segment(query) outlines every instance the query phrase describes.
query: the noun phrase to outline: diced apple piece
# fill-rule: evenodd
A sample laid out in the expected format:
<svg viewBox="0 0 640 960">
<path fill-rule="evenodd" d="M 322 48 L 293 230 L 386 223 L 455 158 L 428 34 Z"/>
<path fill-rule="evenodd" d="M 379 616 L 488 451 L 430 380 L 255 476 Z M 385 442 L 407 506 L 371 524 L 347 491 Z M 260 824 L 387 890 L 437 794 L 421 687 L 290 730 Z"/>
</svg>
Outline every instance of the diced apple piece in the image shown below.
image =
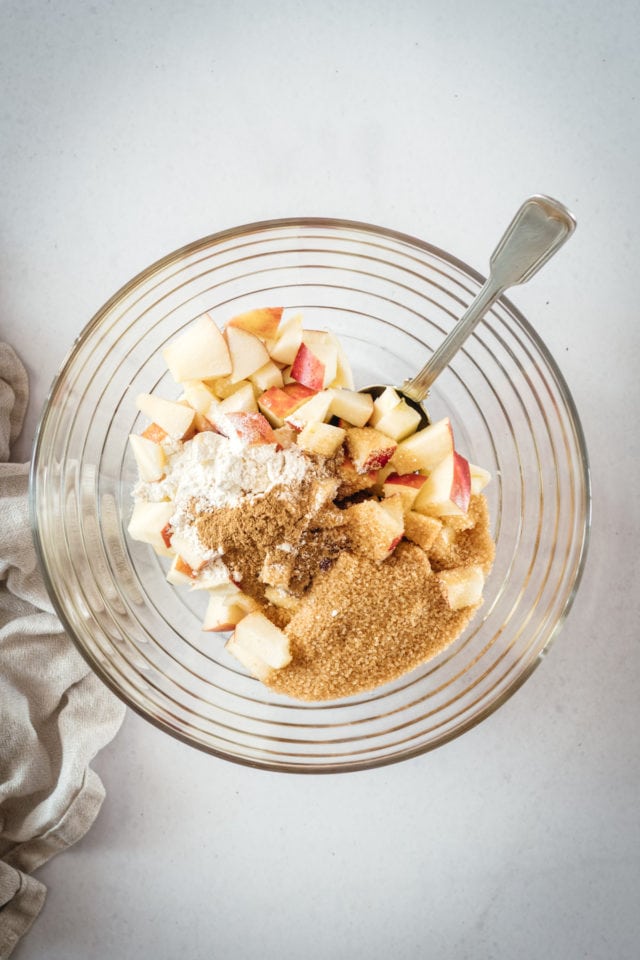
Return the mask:
<svg viewBox="0 0 640 960">
<path fill-rule="evenodd" d="M 388 386 L 375 400 L 373 404 L 373 409 L 370 420 L 370 425 L 376 427 L 379 421 L 401 403 L 401 398 L 393 387 Z"/>
<path fill-rule="evenodd" d="M 168 435 L 166 431 L 162 429 L 157 423 L 151 423 L 141 434 L 142 438 L 148 439 L 156 443 L 160 443 L 167 438 Z"/>
<path fill-rule="evenodd" d="M 193 581 L 194 571 L 179 555 L 174 557 L 170 568 L 166 576 L 167 581 L 175 585 L 190 585 Z"/>
<path fill-rule="evenodd" d="M 425 552 L 429 551 L 442 529 L 442 522 L 436 518 L 421 514 L 411 510 L 404 518 L 404 534 L 406 538 L 421 547 Z"/>
<path fill-rule="evenodd" d="M 270 359 L 263 367 L 251 374 L 250 379 L 257 390 L 261 393 L 271 388 L 283 388 L 283 379 L 281 369 Z"/>
<path fill-rule="evenodd" d="M 374 402 L 370 394 L 364 394 L 348 389 L 333 389 L 330 412 L 345 421 L 352 426 L 363 427 L 371 416 L 373 410 Z"/>
<path fill-rule="evenodd" d="M 315 396 L 319 392 L 295 381 L 284 385 L 283 392 L 299 405 Z"/>
<path fill-rule="evenodd" d="M 339 499 L 354 495 L 356 493 L 373 488 L 380 472 L 375 470 L 364 473 L 358 473 L 349 457 L 345 457 L 339 467 L 339 475 L 340 484 L 336 496 Z"/>
<path fill-rule="evenodd" d="M 255 335 L 239 327 L 227 326 L 225 335 L 232 363 L 232 369 L 229 382 L 234 383 L 246 379 L 266 364 L 270 358 L 262 341 Z"/>
<path fill-rule="evenodd" d="M 376 425 L 376 429 L 397 441 L 401 441 L 413 434 L 421 421 L 420 413 L 413 407 L 408 404 L 405 400 L 401 400 L 399 404 L 377 421 Z"/>
<path fill-rule="evenodd" d="M 206 416 L 212 404 L 216 399 L 212 389 L 201 380 L 191 380 L 183 383 L 184 397 L 189 404 L 197 413 Z"/>
<path fill-rule="evenodd" d="M 379 498 L 383 496 L 383 488 L 388 476 L 395 472 L 394 468 L 391 463 L 388 462 L 385 466 L 379 469 L 376 473 L 376 479 L 374 484 L 371 489 Z"/>
<path fill-rule="evenodd" d="M 221 632 L 231 630 L 248 614 L 258 609 L 259 605 L 254 599 L 240 591 L 234 594 L 230 594 L 214 589 L 209 593 L 209 600 L 202 627 L 206 631 Z"/>
<path fill-rule="evenodd" d="M 300 429 L 310 422 L 322 422 L 329 418 L 330 414 L 330 408 L 332 396 L 330 391 L 320 391 L 296 409 L 293 414 L 287 416 L 286 422 L 295 428 Z"/>
<path fill-rule="evenodd" d="M 171 548 L 171 540 L 173 532 L 173 528 L 171 524 L 167 523 L 161 531 L 161 536 L 163 540 L 164 544 L 167 548 Z"/>
<path fill-rule="evenodd" d="M 171 549 L 174 553 L 178 554 L 194 573 L 200 570 L 207 561 L 205 554 L 205 548 L 193 541 L 184 534 L 172 532 L 170 538 Z"/>
<path fill-rule="evenodd" d="M 270 666 L 258 657 L 253 654 L 238 642 L 234 632 L 225 644 L 225 649 L 248 670 L 250 674 L 259 680 L 264 681 L 267 679 L 272 670 Z"/>
<path fill-rule="evenodd" d="M 293 383 L 282 388 L 274 387 L 270 388 L 258 398 L 258 407 L 273 426 L 283 426 L 285 418 L 292 414 L 308 399 L 316 395 L 316 391 L 299 384 Z"/>
<path fill-rule="evenodd" d="M 214 425 L 219 417 L 234 412 L 257 413 L 258 408 L 253 389 L 251 383 L 245 382 L 242 387 L 223 400 L 217 405 L 211 408 L 209 413 L 214 417 Z"/>
<path fill-rule="evenodd" d="M 202 463 L 213 460 L 216 458 L 220 451 L 221 447 L 227 441 L 216 431 L 205 431 L 194 436 L 190 442 L 189 447 L 189 458 L 198 463 Z"/>
<path fill-rule="evenodd" d="M 423 485 L 414 503 L 414 510 L 418 512 L 433 516 L 445 516 L 451 514 L 465 514 L 469 506 L 471 491 L 470 471 L 468 461 L 458 453 L 454 451 L 434 468 Z"/>
<path fill-rule="evenodd" d="M 384 497 L 400 496 L 405 513 L 411 511 L 420 489 L 426 480 L 425 476 L 418 474 L 413 474 L 399 475 L 396 473 L 390 473 L 386 478 L 383 485 L 382 490 Z"/>
<path fill-rule="evenodd" d="M 283 311 L 282 307 L 269 307 L 251 310 L 235 316 L 227 323 L 226 327 L 238 327 L 264 340 L 270 340 L 276 337 Z"/>
<path fill-rule="evenodd" d="M 250 380 L 241 380 L 236 382 L 232 382 L 230 377 L 223 377 L 209 382 L 208 385 L 218 400 L 222 400 L 227 398 L 248 384 L 250 384 Z"/>
<path fill-rule="evenodd" d="M 298 432 L 290 426 L 284 425 L 284 426 L 274 429 L 274 436 L 277 442 L 282 448 L 286 448 L 296 444 Z"/>
<path fill-rule="evenodd" d="M 332 387 L 344 388 L 353 391 L 355 387 L 354 379 L 349 361 L 345 352 L 337 337 L 333 339 L 337 348 L 337 364 L 336 375 L 331 385 Z"/>
<path fill-rule="evenodd" d="M 266 599 L 275 606 L 289 610 L 296 610 L 300 605 L 301 599 L 292 594 L 280 587 L 267 586 L 264 591 Z"/>
<path fill-rule="evenodd" d="M 140 394 L 136 400 L 136 405 L 141 412 L 166 432 L 171 438 L 182 439 L 188 434 L 193 424 L 194 416 L 194 410 L 188 406 L 149 394 Z"/>
<path fill-rule="evenodd" d="M 254 445 L 277 443 L 271 426 L 261 413 L 230 412 L 219 418 L 216 424 L 223 434 L 228 437 L 235 437 L 245 444 Z"/>
<path fill-rule="evenodd" d="M 471 493 L 475 495 L 480 493 L 487 485 L 491 479 L 491 475 L 489 471 L 477 465 L 469 463 L 471 482 Z"/>
<path fill-rule="evenodd" d="M 228 375 L 232 369 L 231 359 L 224 339 L 217 326 L 207 314 L 202 314 L 184 334 L 164 348 L 162 352 L 166 363 L 172 375 L 177 382 L 183 382 L 187 380 L 201 380 Z"/>
<path fill-rule="evenodd" d="M 402 538 L 404 529 L 401 503 L 395 504 L 389 509 L 390 500 L 385 505 L 374 500 L 366 500 L 348 507 L 345 513 L 348 533 L 352 550 L 378 563 L 384 561 L 393 551 Z"/>
<path fill-rule="evenodd" d="M 444 589 L 449 607 L 453 610 L 458 610 L 475 605 L 481 601 L 484 584 L 484 574 L 481 565 L 468 565 L 438 572 L 437 576 Z"/>
<path fill-rule="evenodd" d="M 162 532 L 169 522 L 175 510 L 174 504 L 168 501 L 150 502 L 138 500 L 135 504 L 128 527 L 128 531 L 132 539 L 150 544 L 159 555 L 171 555 L 172 551 L 167 546 Z"/>
<path fill-rule="evenodd" d="M 210 432 L 217 432 L 213 422 L 201 414 L 196 411 L 194 418 L 193 425 L 197 433 Z M 212 405 L 212 406 L 208 412 L 215 411 L 216 407 Z"/>
<path fill-rule="evenodd" d="M 255 612 L 247 615 L 244 619 L 240 621 L 234 633 L 234 639 L 236 644 L 250 655 L 259 659 L 273 669 L 281 669 L 291 662 L 290 642 L 288 636 L 261 613 Z"/>
<path fill-rule="evenodd" d="M 219 600 L 212 596 L 210 598 L 202 625 L 202 630 L 209 632 L 229 632 L 247 615 L 246 611 L 241 607 L 235 604 L 229 604 Z"/>
<path fill-rule="evenodd" d="M 213 592 L 229 601 L 237 602 L 238 596 L 241 592 L 238 586 L 229 579 L 228 572 L 223 564 L 214 563 L 213 565 L 208 565 L 201 569 L 193 579 L 191 586 L 191 590 L 195 591 L 206 590 Z"/>
<path fill-rule="evenodd" d="M 274 361 L 291 365 L 294 361 L 302 340 L 302 314 L 295 314 L 290 316 L 281 318 L 276 334 L 275 342 L 269 344 L 269 353 Z"/>
<path fill-rule="evenodd" d="M 166 456 L 162 447 L 157 443 L 149 439 L 136 434 L 130 434 L 129 439 L 137 465 L 140 479 L 146 482 L 154 482 L 160 480 L 165 473 Z"/>
<path fill-rule="evenodd" d="M 453 434 L 450 423 L 449 418 L 444 418 L 409 436 L 399 444 L 393 458 L 394 465 L 398 473 L 408 473 L 422 469 L 430 471 L 440 462 L 453 453 L 454 447 Z"/>
<path fill-rule="evenodd" d="M 346 436 L 346 450 L 357 471 L 363 473 L 381 468 L 386 465 L 395 453 L 397 444 L 388 437 L 375 429 L 368 427 L 348 429 Z"/>
<path fill-rule="evenodd" d="M 335 378 L 337 366 L 337 349 L 332 343 L 314 343 L 311 348 L 302 340 L 291 369 L 291 375 L 294 380 L 312 389 L 319 391 L 328 386 Z"/>
<path fill-rule="evenodd" d="M 334 456 L 343 443 L 346 433 L 344 429 L 321 422 L 308 422 L 297 436 L 297 445 L 306 452 L 317 454 L 327 458 Z"/>
</svg>

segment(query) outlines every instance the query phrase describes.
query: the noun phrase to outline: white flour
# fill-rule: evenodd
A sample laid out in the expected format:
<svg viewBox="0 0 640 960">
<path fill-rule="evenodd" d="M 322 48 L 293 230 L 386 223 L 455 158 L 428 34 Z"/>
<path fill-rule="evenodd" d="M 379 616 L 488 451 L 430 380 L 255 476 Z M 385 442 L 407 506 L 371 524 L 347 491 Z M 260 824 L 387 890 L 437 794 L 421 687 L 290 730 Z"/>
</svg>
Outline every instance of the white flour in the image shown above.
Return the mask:
<svg viewBox="0 0 640 960">
<path fill-rule="evenodd" d="M 213 432 L 203 432 L 186 442 L 166 448 L 167 462 L 165 477 L 160 481 L 149 483 L 139 482 L 133 490 L 134 498 L 151 501 L 172 500 L 175 505 L 175 512 L 170 521 L 175 533 L 185 536 L 203 563 L 214 559 L 215 553 L 202 547 L 192 517 L 193 507 L 199 513 L 205 513 L 217 508 L 235 506 L 244 498 L 266 493 L 278 486 L 298 485 L 305 477 L 311 466 L 309 459 L 296 446 L 280 450 L 273 444 L 246 445 Z"/>
</svg>

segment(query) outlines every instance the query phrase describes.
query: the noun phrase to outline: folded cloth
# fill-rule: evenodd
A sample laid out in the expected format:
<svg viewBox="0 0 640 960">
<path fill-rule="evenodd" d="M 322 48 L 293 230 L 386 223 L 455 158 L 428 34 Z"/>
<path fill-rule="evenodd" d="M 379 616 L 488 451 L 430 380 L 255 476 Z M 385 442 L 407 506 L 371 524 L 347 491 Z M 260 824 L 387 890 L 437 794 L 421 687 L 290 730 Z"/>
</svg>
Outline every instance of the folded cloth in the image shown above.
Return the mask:
<svg viewBox="0 0 640 960">
<path fill-rule="evenodd" d="M 124 716 L 124 706 L 93 674 L 63 630 L 46 593 L 37 564 L 31 535 L 28 506 L 28 464 L 7 464 L 11 446 L 20 433 L 28 399 L 27 373 L 12 348 L 0 341 L 0 960 L 5 960 L 41 910 L 46 892 L 44 885 L 30 876 L 32 871 L 82 837 L 96 818 L 105 795 L 103 785 L 89 764 L 98 751 L 115 736 Z"/>
</svg>

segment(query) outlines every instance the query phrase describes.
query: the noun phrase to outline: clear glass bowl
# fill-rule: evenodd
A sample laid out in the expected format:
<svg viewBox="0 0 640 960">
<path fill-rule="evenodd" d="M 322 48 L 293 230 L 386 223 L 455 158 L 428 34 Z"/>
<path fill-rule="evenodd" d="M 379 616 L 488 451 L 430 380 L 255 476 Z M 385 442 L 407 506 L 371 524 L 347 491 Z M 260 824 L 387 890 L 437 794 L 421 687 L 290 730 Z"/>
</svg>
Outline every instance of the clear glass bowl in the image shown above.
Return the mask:
<svg viewBox="0 0 640 960">
<path fill-rule="evenodd" d="M 279 305 L 302 310 L 308 327 L 329 327 L 345 342 L 358 384 L 401 383 L 424 363 L 480 288 L 483 278 L 455 258 L 417 239 L 369 225 L 336 220 L 277 220 L 245 226 L 192 243 L 150 267 L 119 291 L 95 316 L 78 339 L 53 386 L 39 427 L 32 470 L 31 497 L 36 544 L 52 601 L 80 651 L 103 681 L 132 708 L 169 734 L 220 757 L 276 771 L 331 772 L 373 767 L 419 754 L 462 734 L 506 701 L 540 661 L 568 612 L 583 569 L 589 526 L 590 496 L 586 449 L 576 409 L 558 367 L 528 323 L 505 298 L 495 306 L 437 382 L 427 403 L 432 419 L 450 415 L 460 451 L 494 475 L 487 490 L 497 551 L 483 606 L 465 633 L 446 652 L 390 685 L 346 700 L 311 705 L 278 696 L 247 675 L 223 649 L 224 637 L 200 631 L 206 597 L 167 584 L 163 561 L 126 534 L 136 470 L 127 442 L 128 433 L 142 429 L 134 398 L 142 391 L 175 398 L 180 391 L 166 372 L 160 349 L 204 310 L 220 321 L 256 306 Z"/>
</svg>

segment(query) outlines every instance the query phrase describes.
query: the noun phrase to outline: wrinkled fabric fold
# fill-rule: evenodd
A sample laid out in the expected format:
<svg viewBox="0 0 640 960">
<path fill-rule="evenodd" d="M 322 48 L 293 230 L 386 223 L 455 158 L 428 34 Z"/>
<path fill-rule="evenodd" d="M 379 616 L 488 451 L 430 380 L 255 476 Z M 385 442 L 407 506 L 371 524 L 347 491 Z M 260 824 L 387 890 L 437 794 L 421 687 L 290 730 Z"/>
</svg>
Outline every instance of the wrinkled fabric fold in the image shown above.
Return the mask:
<svg viewBox="0 0 640 960">
<path fill-rule="evenodd" d="M 46 893 L 44 885 L 29 875 L 38 867 L 79 840 L 93 824 L 104 798 L 103 784 L 89 765 L 99 750 L 113 738 L 123 719 L 124 707 L 90 670 L 64 632 L 49 600 L 37 563 L 30 527 L 28 496 L 28 464 L 8 464 L 11 446 L 19 436 L 28 400 L 28 377 L 13 349 L 0 342 L 0 960 L 6 959 L 42 909 Z"/>
</svg>

